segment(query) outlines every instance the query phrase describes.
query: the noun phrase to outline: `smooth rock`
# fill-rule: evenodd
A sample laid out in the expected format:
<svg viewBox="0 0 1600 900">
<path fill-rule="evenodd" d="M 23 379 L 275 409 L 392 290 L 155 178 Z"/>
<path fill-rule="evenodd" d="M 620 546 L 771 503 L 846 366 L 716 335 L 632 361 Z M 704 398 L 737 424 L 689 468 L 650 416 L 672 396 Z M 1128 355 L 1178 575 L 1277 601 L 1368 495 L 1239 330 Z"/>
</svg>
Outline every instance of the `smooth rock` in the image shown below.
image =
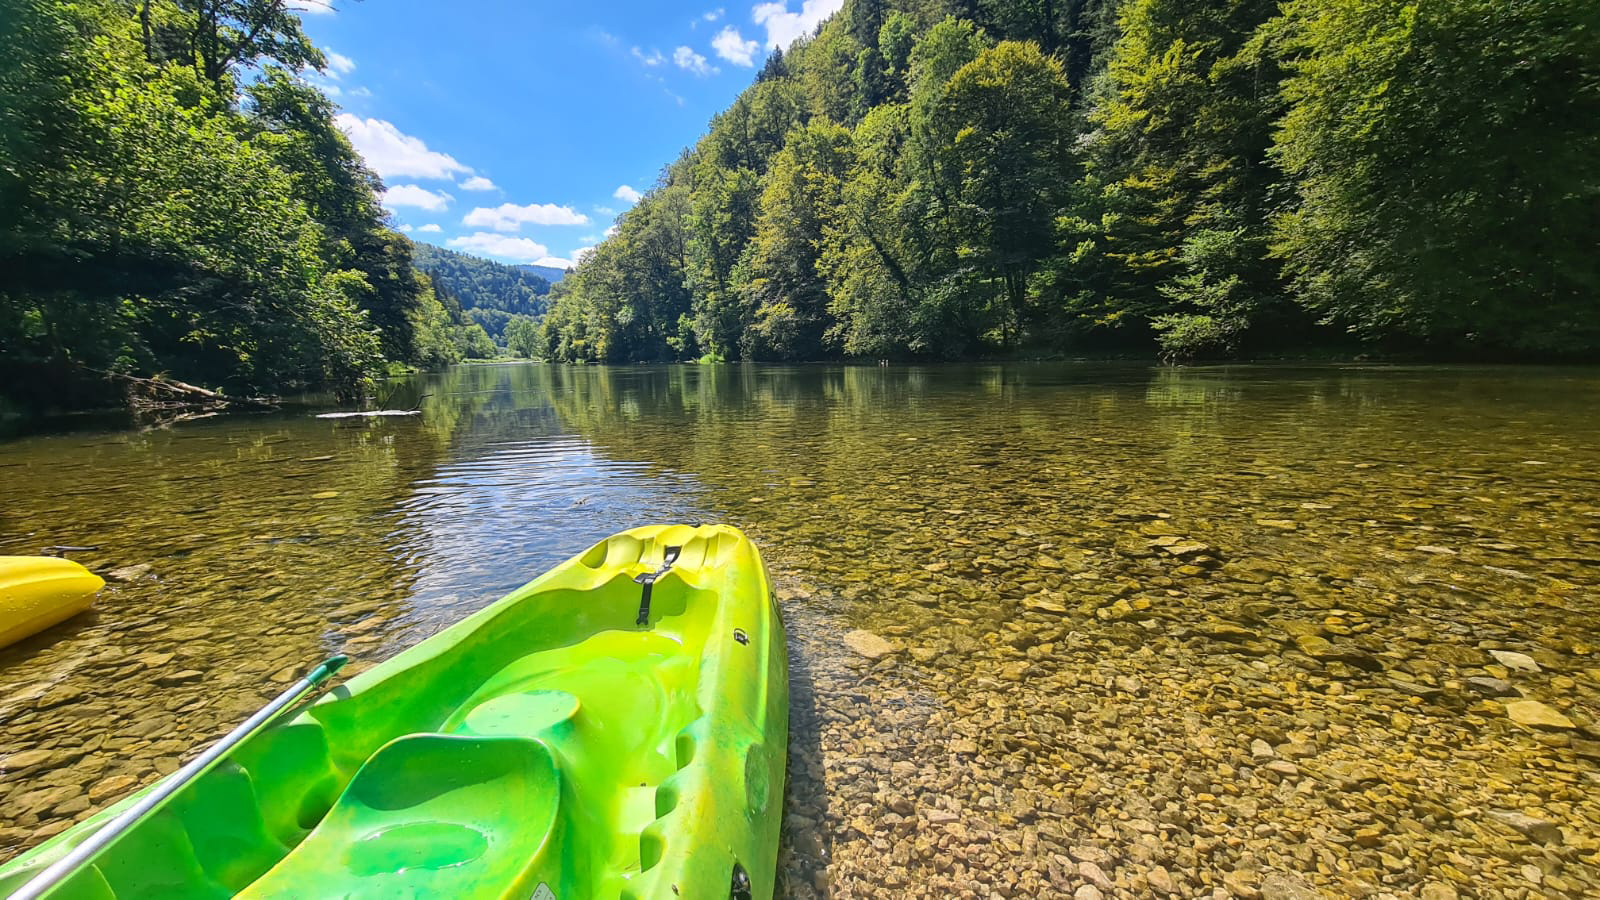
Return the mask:
<svg viewBox="0 0 1600 900">
<path fill-rule="evenodd" d="M 105 577 L 109 580 L 121 582 L 130 582 L 138 580 L 148 574 L 154 566 L 141 563 L 121 567 L 107 572 Z"/>
<path fill-rule="evenodd" d="M 1559 844 L 1563 840 L 1560 828 L 1556 823 L 1511 810 L 1489 810 L 1486 816 L 1510 827 L 1533 841 L 1544 844 Z"/>
<path fill-rule="evenodd" d="M 1510 682 L 1503 679 L 1486 676 L 1474 676 L 1466 679 L 1467 686 L 1479 694 L 1492 697 L 1509 696 L 1517 694 L 1517 690 Z"/>
<path fill-rule="evenodd" d="M 1257 886 L 1258 876 L 1256 872 L 1248 870 L 1232 870 L 1223 875 L 1223 884 L 1233 896 L 1250 900 L 1260 896 L 1260 892 Z"/>
<path fill-rule="evenodd" d="M 1109 862 L 1111 858 L 1110 853 L 1102 848 L 1090 846 L 1073 846 L 1068 849 L 1069 855 L 1075 860 L 1082 862 L 1105 863 Z"/>
<path fill-rule="evenodd" d="M 857 654 L 872 660 L 876 660 L 896 653 L 897 649 L 895 645 L 878 635 L 868 631 L 857 629 L 845 634 L 843 640 L 846 646 Z"/>
<path fill-rule="evenodd" d="M 58 754 L 54 750 L 46 749 L 36 749 L 12 754 L 0 760 L 0 771 L 8 772 L 22 772 L 42 766 L 55 760 Z"/>
<path fill-rule="evenodd" d="M 1539 664 L 1530 656 L 1519 652 L 1496 650 L 1492 650 L 1488 653 L 1499 663 L 1509 669 L 1529 673 L 1537 673 L 1541 671 Z"/>
<path fill-rule="evenodd" d="M 101 780 L 90 789 L 88 796 L 91 803 L 97 804 L 121 794 L 138 785 L 140 780 L 132 776 L 126 775 L 114 775 Z"/>
<path fill-rule="evenodd" d="M 1315 659 L 1329 659 L 1338 656 L 1331 642 L 1319 636 L 1310 634 L 1295 635 L 1294 641 L 1298 649 L 1303 653 Z"/>
<path fill-rule="evenodd" d="M 1435 881 L 1424 885 L 1419 894 L 1420 900 L 1458 900 L 1458 893 L 1454 887 L 1446 883 Z"/>
<path fill-rule="evenodd" d="M 1084 884 L 1077 888 L 1073 896 L 1075 900 L 1104 900 L 1104 895 L 1100 889 L 1091 884 Z"/>
<path fill-rule="evenodd" d="M 1165 867 L 1157 866 L 1146 873 L 1146 879 L 1152 889 L 1160 893 L 1167 894 L 1177 894 L 1177 888 L 1171 875 Z"/>
<path fill-rule="evenodd" d="M 1036 594 L 1023 599 L 1022 604 L 1027 609 L 1059 615 L 1068 612 L 1068 608 L 1053 595 L 1045 594 Z"/>
<path fill-rule="evenodd" d="M 1542 702 L 1530 700 L 1523 700 L 1505 704 L 1507 715 L 1516 723 L 1527 726 L 1541 728 L 1574 729 L 1575 725 L 1569 718 Z"/>
<path fill-rule="evenodd" d="M 1115 887 L 1112 881 L 1097 863 L 1086 861 L 1078 863 L 1078 872 L 1081 877 L 1103 890 L 1112 891 Z"/>
<path fill-rule="evenodd" d="M 1314 887 L 1295 875 L 1283 873 L 1271 873 L 1264 878 L 1259 888 L 1263 900 L 1322 900 L 1324 895 Z"/>
</svg>

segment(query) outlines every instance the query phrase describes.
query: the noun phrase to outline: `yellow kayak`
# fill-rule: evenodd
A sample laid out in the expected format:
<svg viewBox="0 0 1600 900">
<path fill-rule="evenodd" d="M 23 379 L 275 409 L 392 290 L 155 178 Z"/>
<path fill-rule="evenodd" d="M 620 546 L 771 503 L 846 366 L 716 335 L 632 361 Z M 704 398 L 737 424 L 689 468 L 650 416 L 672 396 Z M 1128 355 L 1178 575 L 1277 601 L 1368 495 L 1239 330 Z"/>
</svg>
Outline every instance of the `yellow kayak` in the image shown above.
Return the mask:
<svg viewBox="0 0 1600 900">
<path fill-rule="evenodd" d="M 103 580 L 75 562 L 63 558 L 0 556 L 0 647 L 6 646 L 58 623 L 88 608 L 104 584 Z"/>
</svg>

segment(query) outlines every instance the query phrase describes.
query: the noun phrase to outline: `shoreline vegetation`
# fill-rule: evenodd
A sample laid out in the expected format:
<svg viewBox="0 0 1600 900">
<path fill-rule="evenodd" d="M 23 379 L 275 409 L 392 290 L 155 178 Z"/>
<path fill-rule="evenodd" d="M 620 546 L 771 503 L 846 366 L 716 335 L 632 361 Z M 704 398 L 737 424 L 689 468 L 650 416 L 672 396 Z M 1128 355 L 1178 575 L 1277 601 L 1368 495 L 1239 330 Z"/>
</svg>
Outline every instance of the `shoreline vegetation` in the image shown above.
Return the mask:
<svg viewBox="0 0 1600 900">
<path fill-rule="evenodd" d="M 1600 176 L 1586 162 L 1600 153 L 1600 7 L 1585 0 L 1455 0 L 1418 6 L 1398 0 L 851 0 L 814 34 L 771 56 L 750 86 L 619 222 L 618 231 L 552 292 L 537 355 L 562 361 L 876 359 L 973 359 L 1001 353 L 1140 353 L 1177 361 L 1292 355 L 1306 347 L 1438 360 L 1594 362 L 1600 349 Z"/>
<path fill-rule="evenodd" d="M 126 386 L 184 383 L 216 396 L 188 392 L 201 406 L 233 403 L 242 398 L 325 390 L 348 400 L 362 397 L 391 363 L 430 369 L 499 352 L 480 320 L 467 314 L 453 292 L 418 270 L 411 242 L 393 229 L 378 200 L 383 187 L 334 124 L 335 105 L 299 74 L 325 67 L 324 54 L 306 38 L 291 4 L 281 0 L 150 0 L 136 5 L 108 0 L 0 0 L 0 318 L 0 405 L 30 413 L 90 408 L 139 399 Z M 523 291 L 530 298 L 549 285 L 538 278 Z"/>
<path fill-rule="evenodd" d="M 369 396 L 384 373 L 508 355 L 563 362 L 918 361 L 1127 356 L 1176 362 L 1333 356 L 1481 362 L 1595 362 L 1600 356 L 1600 173 L 1600 7 L 1585 0 L 1451 0 L 1418 8 L 1397 0 L 850 0 L 812 35 L 772 54 L 749 87 L 619 220 L 616 233 L 559 284 L 416 244 L 394 230 L 378 199 L 384 187 L 333 123 L 335 104 L 300 75 L 326 65 L 286 0 L 0 0 L 0 406 L 27 413 L 93 408 L 126 400 L 128 379 L 182 382 L 230 399 L 327 391 L 349 402 Z"/>
</svg>

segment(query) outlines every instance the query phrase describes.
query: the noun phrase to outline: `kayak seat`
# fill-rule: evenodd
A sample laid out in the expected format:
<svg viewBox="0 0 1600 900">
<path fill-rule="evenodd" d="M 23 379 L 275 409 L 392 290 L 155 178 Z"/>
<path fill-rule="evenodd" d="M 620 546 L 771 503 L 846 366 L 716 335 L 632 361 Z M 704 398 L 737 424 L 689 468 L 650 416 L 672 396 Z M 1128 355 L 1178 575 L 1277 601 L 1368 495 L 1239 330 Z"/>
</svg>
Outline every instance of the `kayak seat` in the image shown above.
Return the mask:
<svg viewBox="0 0 1600 900">
<path fill-rule="evenodd" d="M 496 896 L 529 896 L 537 885 L 533 875 L 547 863 L 560 804 L 561 776 L 556 762 L 542 742 L 518 737 L 489 737 L 424 733 L 402 736 L 384 745 L 361 767 L 325 817 L 298 846 L 240 895 L 256 897 L 304 896 L 309 884 L 322 896 L 357 897 L 470 896 L 486 890 Z"/>
</svg>

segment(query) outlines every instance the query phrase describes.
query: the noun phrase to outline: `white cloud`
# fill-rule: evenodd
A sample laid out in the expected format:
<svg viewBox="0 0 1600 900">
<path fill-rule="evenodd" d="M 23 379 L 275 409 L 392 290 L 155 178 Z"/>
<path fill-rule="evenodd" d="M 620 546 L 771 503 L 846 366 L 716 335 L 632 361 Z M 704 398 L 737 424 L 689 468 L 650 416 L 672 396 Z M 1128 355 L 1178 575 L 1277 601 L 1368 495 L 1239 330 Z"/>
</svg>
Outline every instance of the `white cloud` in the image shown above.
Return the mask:
<svg viewBox="0 0 1600 900">
<path fill-rule="evenodd" d="M 613 197 L 630 205 L 635 204 L 644 196 L 636 189 L 626 184 L 622 184 L 613 192 Z"/>
<path fill-rule="evenodd" d="M 421 139 L 404 134 L 390 122 L 373 118 L 363 119 L 348 113 L 340 113 L 335 120 L 337 125 L 348 137 L 370 167 L 381 177 L 409 177 L 447 179 L 457 174 L 471 174 L 473 170 L 446 154 L 429 150 Z"/>
<path fill-rule="evenodd" d="M 414 230 L 412 225 L 407 224 L 403 224 L 399 226 L 399 231 L 406 233 L 410 233 Z"/>
<path fill-rule="evenodd" d="M 418 233 L 438 233 L 442 231 L 441 225 L 436 224 L 425 224 L 417 228 Z"/>
<path fill-rule="evenodd" d="M 593 253 L 596 248 L 592 246 L 585 246 L 574 251 L 571 257 L 574 265 L 581 264 L 589 255 Z"/>
<path fill-rule="evenodd" d="M 581 225 L 588 224 L 589 218 L 569 207 L 550 204 L 531 204 L 524 206 L 506 203 L 494 208 L 480 207 L 474 209 L 464 217 L 463 224 L 475 227 L 485 227 L 504 232 L 515 232 L 524 224 L 552 226 Z"/>
<path fill-rule="evenodd" d="M 307 15 L 332 15 L 335 11 L 329 0 L 298 0 L 298 2 L 288 8 L 292 11 Z"/>
<path fill-rule="evenodd" d="M 335 78 L 352 72 L 356 69 L 356 65 L 352 59 L 340 53 L 329 51 L 326 56 L 328 70 L 332 72 Z"/>
<path fill-rule="evenodd" d="M 498 189 L 496 185 L 488 178 L 481 176 L 473 176 L 461 182 L 459 186 L 464 190 L 475 191 L 492 191 Z"/>
<path fill-rule="evenodd" d="M 702 19 L 707 22 L 714 22 L 721 18 L 725 13 L 725 8 L 718 8 L 704 13 Z"/>
<path fill-rule="evenodd" d="M 373 95 L 372 91 L 368 88 L 364 86 L 356 88 L 349 92 L 350 96 L 360 98 L 367 98 Z"/>
<path fill-rule="evenodd" d="M 706 57 L 694 51 L 689 46 L 680 46 L 674 51 L 673 60 L 678 67 L 702 77 L 714 74 L 719 70 L 715 67 L 708 65 Z"/>
<path fill-rule="evenodd" d="M 712 47 L 720 58 L 741 66 L 750 67 L 754 65 L 754 55 L 761 46 L 754 40 L 745 40 L 735 27 L 727 25 L 712 41 Z"/>
<path fill-rule="evenodd" d="M 819 23 L 839 10 L 843 4 L 843 0 L 802 0 L 800 12 L 789 12 L 787 0 L 780 2 L 768 2 L 759 4 L 752 9 L 753 20 L 767 29 L 767 48 L 788 48 L 795 40 L 811 33 Z"/>
<path fill-rule="evenodd" d="M 594 209 L 596 213 L 605 216 L 613 216 L 616 214 L 616 210 L 610 207 L 596 205 Z"/>
<path fill-rule="evenodd" d="M 331 82 L 312 82 L 314 86 L 324 94 L 330 97 L 337 98 L 341 96 L 343 92 L 339 86 Z"/>
<path fill-rule="evenodd" d="M 448 240 L 448 246 L 511 262 L 542 264 L 542 260 L 549 256 L 549 248 L 531 239 L 486 232 L 479 232 Z"/>
<path fill-rule="evenodd" d="M 665 58 L 658 50 L 653 49 L 647 54 L 642 51 L 640 47 L 635 46 L 631 50 L 632 55 L 638 59 L 642 64 L 648 67 L 656 67 L 665 62 Z"/>
<path fill-rule="evenodd" d="M 568 269 L 573 267 L 574 263 L 570 259 L 547 256 L 540 259 L 532 261 L 534 265 L 551 267 L 561 269 Z"/>
<path fill-rule="evenodd" d="M 605 229 L 603 237 L 608 238 L 614 237 L 619 231 L 619 226 L 613 225 Z"/>
<path fill-rule="evenodd" d="M 384 191 L 381 201 L 383 205 L 390 208 L 403 207 L 414 207 L 429 211 L 443 211 L 454 198 L 447 193 L 430 191 L 417 185 L 398 185 Z"/>
</svg>

